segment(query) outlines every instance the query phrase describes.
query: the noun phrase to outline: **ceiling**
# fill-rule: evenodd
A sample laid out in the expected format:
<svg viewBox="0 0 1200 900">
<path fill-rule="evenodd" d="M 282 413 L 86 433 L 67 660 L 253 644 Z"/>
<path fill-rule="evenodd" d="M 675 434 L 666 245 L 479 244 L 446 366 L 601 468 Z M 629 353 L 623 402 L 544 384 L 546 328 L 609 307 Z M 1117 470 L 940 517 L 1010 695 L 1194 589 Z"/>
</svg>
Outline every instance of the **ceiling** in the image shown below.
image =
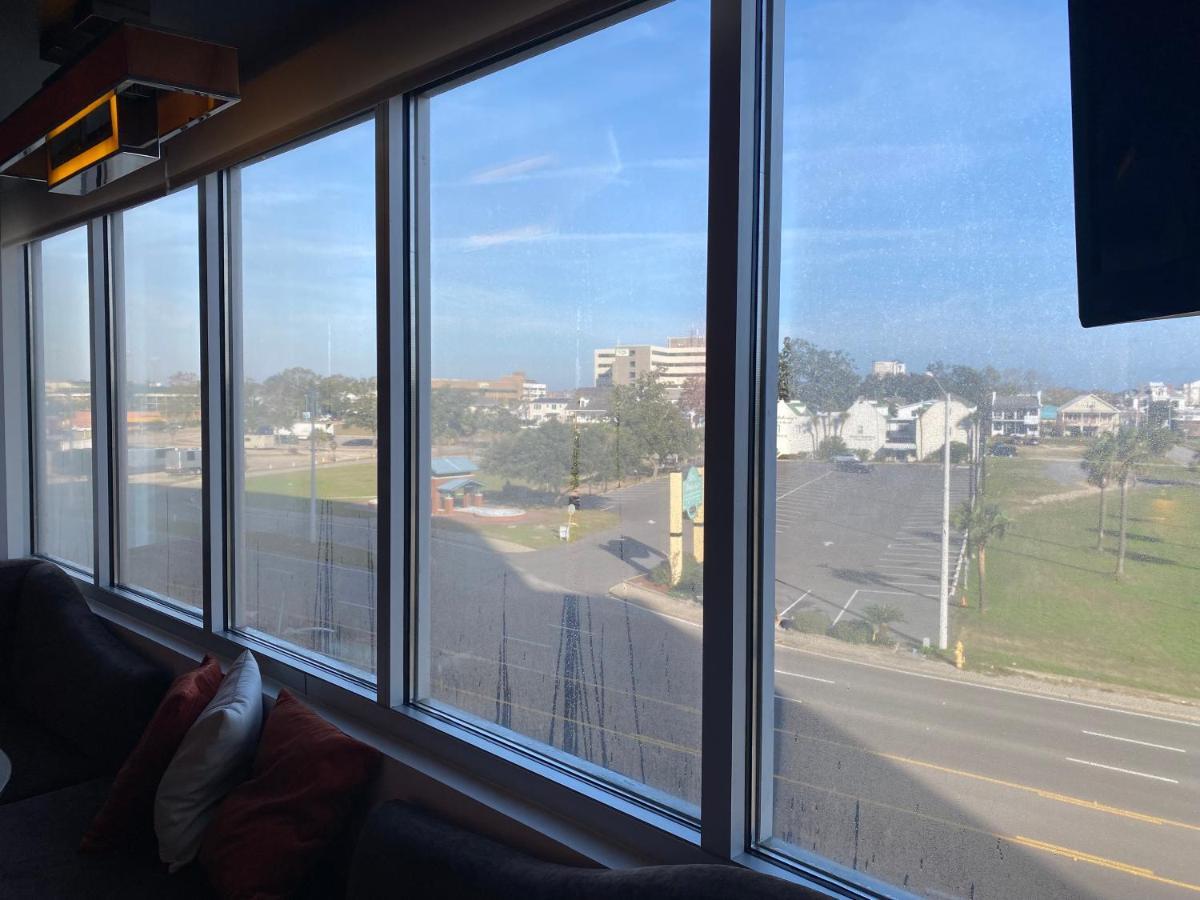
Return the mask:
<svg viewBox="0 0 1200 900">
<path fill-rule="evenodd" d="M 78 26 L 73 39 L 71 25 L 86 20 L 89 13 L 103 19 L 126 18 L 237 48 L 242 82 L 246 81 L 327 34 L 334 33 L 387 1 L 383 0 L 163 0 L 0 0 L 0 120 L 30 97 L 58 67 L 41 59 L 42 28 L 61 28 L 59 46 L 87 36 L 89 25 Z M 386 4 L 393 9 L 398 0 Z"/>
</svg>

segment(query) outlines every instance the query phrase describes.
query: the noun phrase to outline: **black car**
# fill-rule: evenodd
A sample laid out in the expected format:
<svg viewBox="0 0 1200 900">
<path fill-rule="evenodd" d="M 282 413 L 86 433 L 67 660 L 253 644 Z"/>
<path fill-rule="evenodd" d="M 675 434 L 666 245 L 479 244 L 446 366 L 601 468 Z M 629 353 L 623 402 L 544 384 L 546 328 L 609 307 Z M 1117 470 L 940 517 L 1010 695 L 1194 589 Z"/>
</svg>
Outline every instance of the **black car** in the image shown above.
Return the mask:
<svg viewBox="0 0 1200 900">
<path fill-rule="evenodd" d="M 991 455 L 995 457 L 1015 457 L 1018 455 L 1016 446 L 1008 444 L 1001 444 L 992 448 Z"/>
<path fill-rule="evenodd" d="M 871 466 L 864 462 L 853 456 L 836 456 L 833 460 L 838 471 L 861 474 L 868 474 L 872 471 Z"/>
</svg>

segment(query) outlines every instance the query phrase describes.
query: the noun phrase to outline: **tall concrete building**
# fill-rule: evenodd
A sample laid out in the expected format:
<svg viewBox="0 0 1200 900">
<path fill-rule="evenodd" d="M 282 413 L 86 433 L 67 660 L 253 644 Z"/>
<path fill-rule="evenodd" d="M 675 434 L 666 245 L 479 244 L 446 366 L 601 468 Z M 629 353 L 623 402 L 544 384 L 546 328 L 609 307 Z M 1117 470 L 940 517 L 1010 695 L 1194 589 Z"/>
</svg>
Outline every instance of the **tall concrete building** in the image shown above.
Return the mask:
<svg viewBox="0 0 1200 900">
<path fill-rule="evenodd" d="M 900 361 L 894 360 L 878 360 L 873 362 L 872 369 L 872 374 L 876 376 L 902 375 L 907 373 L 907 369 L 906 364 Z"/>
<path fill-rule="evenodd" d="M 704 377 L 706 361 L 706 345 L 704 336 L 669 337 L 666 346 L 621 344 L 614 347 L 594 349 L 594 385 L 599 386 L 628 385 L 649 372 L 657 372 L 672 398 L 677 398 L 683 385 L 689 377 Z"/>
</svg>

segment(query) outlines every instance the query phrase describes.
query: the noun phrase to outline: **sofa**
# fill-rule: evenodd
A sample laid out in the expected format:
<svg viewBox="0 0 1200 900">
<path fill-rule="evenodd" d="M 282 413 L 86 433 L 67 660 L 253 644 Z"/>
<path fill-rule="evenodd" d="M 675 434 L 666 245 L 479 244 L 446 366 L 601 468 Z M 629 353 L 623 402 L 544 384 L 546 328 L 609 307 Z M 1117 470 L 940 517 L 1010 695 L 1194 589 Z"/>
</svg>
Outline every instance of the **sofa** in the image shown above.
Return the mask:
<svg viewBox="0 0 1200 900">
<path fill-rule="evenodd" d="M 80 839 L 107 797 L 114 775 L 138 740 L 171 681 L 171 673 L 127 645 L 90 609 L 72 579 L 51 563 L 35 560 L 0 561 L 0 750 L 12 766 L 6 781 L 0 764 L 0 896 L 6 900 L 138 900 L 212 897 L 211 888 L 197 864 L 170 876 L 152 851 L 81 854 Z M 443 898 L 625 898 L 713 900 L 735 896 L 787 900 L 819 896 L 798 886 L 732 866 L 710 865 L 659 866 L 617 871 L 567 866 L 539 860 L 400 801 L 389 801 L 355 815 L 353 824 L 328 848 L 302 892 L 305 898 L 365 900 Z"/>
</svg>

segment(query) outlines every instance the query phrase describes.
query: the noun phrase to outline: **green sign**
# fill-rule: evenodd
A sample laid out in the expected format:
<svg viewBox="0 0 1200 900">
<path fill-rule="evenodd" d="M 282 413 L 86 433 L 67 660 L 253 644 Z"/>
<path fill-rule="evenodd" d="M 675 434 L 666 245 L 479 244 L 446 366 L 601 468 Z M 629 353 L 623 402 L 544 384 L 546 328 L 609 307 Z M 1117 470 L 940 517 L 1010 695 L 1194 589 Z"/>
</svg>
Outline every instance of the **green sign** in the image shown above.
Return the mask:
<svg viewBox="0 0 1200 900">
<path fill-rule="evenodd" d="M 696 467 L 690 467 L 682 481 L 682 504 L 688 518 L 694 520 L 699 507 L 704 501 L 703 479 Z"/>
</svg>

